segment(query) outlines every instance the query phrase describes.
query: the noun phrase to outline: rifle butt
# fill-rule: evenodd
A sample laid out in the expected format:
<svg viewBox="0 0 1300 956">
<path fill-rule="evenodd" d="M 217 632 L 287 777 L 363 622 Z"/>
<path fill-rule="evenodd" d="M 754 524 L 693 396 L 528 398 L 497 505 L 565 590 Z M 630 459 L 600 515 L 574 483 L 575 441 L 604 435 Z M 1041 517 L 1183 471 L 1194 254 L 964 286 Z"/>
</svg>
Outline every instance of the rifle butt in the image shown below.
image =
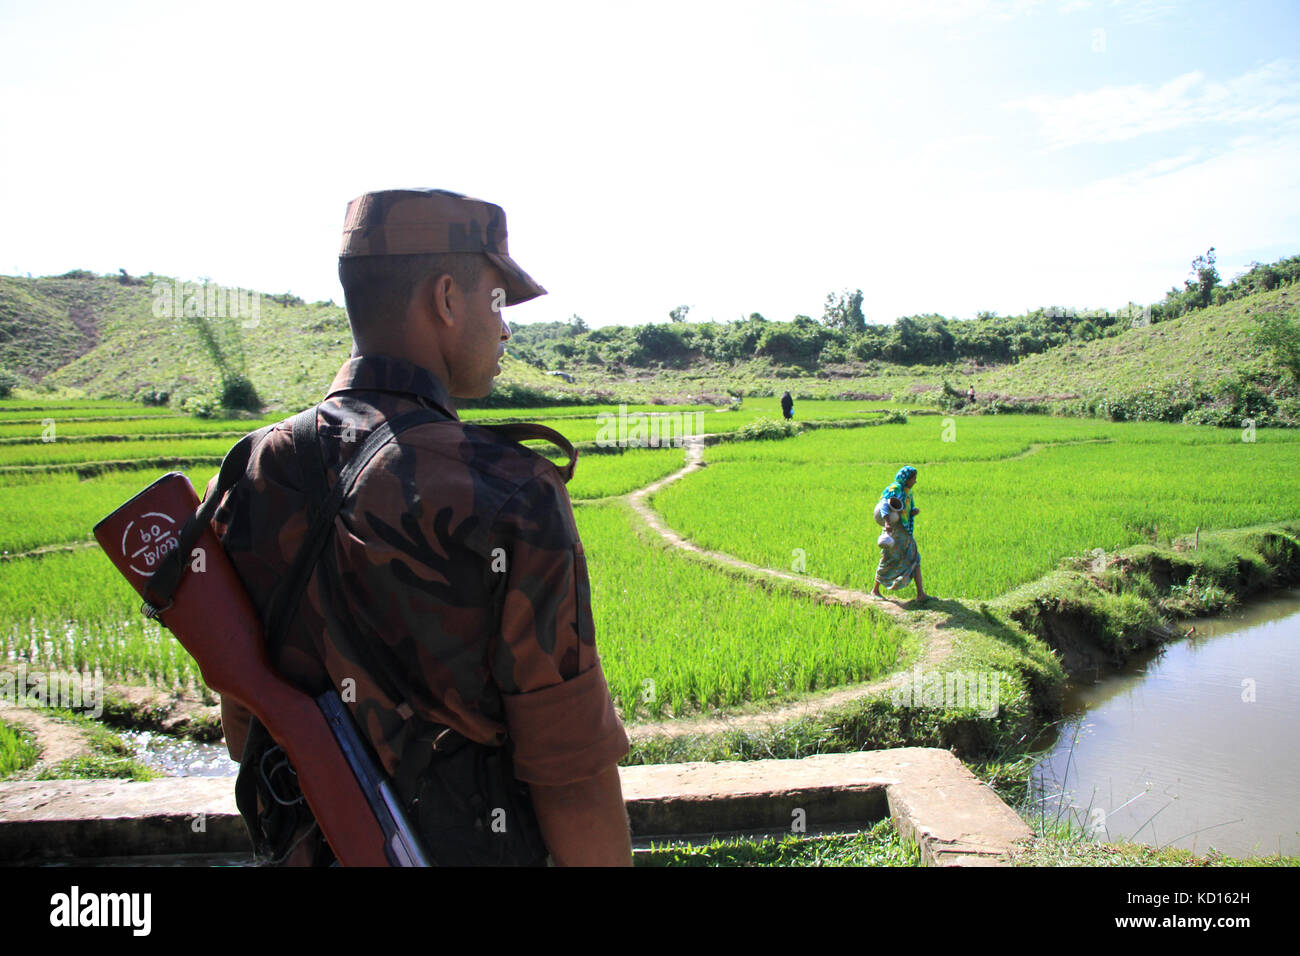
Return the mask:
<svg viewBox="0 0 1300 956">
<path fill-rule="evenodd" d="M 256 609 L 210 525 L 203 529 L 190 556 L 181 556 L 191 567 L 183 574 L 169 605 L 154 614 L 195 659 L 208 686 L 254 713 L 284 750 L 298 776 L 300 788 L 335 856 L 342 865 L 389 866 L 384 834 L 369 807 L 367 798 L 314 699 L 286 682 L 275 671 L 267 655 L 265 636 Z M 174 472 L 163 476 L 94 526 L 94 536 L 110 560 L 147 603 L 148 582 L 168 553 L 177 547 L 180 531 L 200 503 L 187 476 Z"/>
</svg>

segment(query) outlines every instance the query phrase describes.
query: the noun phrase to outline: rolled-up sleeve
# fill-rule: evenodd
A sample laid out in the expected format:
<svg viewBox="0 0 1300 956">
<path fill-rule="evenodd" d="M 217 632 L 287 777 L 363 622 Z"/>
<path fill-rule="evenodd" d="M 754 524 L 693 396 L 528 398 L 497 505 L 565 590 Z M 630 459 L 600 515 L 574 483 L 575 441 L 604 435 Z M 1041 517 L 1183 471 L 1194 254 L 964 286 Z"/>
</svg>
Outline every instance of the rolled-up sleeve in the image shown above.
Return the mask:
<svg viewBox="0 0 1300 956">
<path fill-rule="evenodd" d="M 558 475 L 543 474 L 523 485 L 496 517 L 491 542 L 499 573 L 504 575 L 500 629 L 490 655 L 493 677 L 502 693 L 508 731 L 514 746 L 514 767 L 518 779 L 541 785 L 564 785 L 593 777 L 618 761 L 629 749 L 627 735 L 617 716 L 597 653 L 586 563 L 567 492 Z"/>
</svg>

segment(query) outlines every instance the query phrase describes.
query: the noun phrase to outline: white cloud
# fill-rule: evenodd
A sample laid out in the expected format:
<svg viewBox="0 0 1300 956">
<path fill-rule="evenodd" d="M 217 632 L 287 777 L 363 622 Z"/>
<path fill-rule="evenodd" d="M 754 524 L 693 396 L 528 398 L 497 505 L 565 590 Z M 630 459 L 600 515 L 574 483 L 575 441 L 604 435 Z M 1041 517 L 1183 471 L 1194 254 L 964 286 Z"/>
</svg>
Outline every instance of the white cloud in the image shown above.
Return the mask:
<svg viewBox="0 0 1300 956">
<path fill-rule="evenodd" d="M 1164 18 L 1175 12 L 1179 5 L 1179 0 L 1112 0 L 1111 7 L 1119 9 L 1119 17 L 1125 22 L 1133 24 L 1150 23 Z"/>
<path fill-rule="evenodd" d="M 1082 144 L 1119 142 L 1195 124 L 1268 122 L 1279 123 L 1300 117 L 1300 66 L 1294 60 L 1278 60 L 1223 83 L 1208 81 L 1200 70 L 1182 74 L 1156 87 L 1145 84 L 1103 88 L 1062 97 L 1039 95 L 1003 104 L 1006 109 L 1029 111 L 1040 119 L 1047 148 L 1058 149 Z"/>
</svg>

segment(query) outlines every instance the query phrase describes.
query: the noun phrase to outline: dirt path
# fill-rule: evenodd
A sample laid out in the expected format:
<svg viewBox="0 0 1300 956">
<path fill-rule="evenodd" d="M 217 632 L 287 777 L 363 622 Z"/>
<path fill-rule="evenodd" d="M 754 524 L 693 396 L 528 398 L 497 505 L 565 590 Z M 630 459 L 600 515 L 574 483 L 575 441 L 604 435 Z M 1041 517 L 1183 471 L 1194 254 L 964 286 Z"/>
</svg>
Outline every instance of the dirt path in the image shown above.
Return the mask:
<svg viewBox="0 0 1300 956">
<path fill-rule="evenodd" d="M 847 606 L 870 606 L 888 615 L 922 639 L 922 653 L 918 662 L 925 669 L 936 667 L 952 653 L 952 642 L 937 621 L 919 608 L 910 610 L 890 599 L 877 599 L 866 592 L 808 576 L 759 566 L 722 552 L 704 549 L 670 529 L 659 514 L 650 507 L 647 499 L 659 490 L 707 466 L 702 455 L 709 435 L 686 438 L 686 463 L 679 471 L 625 496 L 643 524 L 677 549 L 698 555 L 722 569 L 758 582 L 787 581 L 819 591 L 823 600 Z M 901 671 L 886 678 L 811 695 L 802 700 L 759 713 L 688 718 L 630 725 L 627 729 L 631 740 L 663 735 L 676 737 L 776 726 L 858 699 L 878 695 L 913 678 L 907 671 Z"/>
<path fill-rule="evenodd" d="M 91 698 L 86 698 L 83 713 L 110 730 L 147 730 L 209 742 L 220 737 L 219 704 L 207 704 L 193 689 L 177 693 L 147 685 L 113 683 L 103 685 L 94 693 L 101 706 L 111 698 L 114 714 L 91 712 Z M 13 779 L 31 779 L 39 772 L 70 758 L 91 756 L 96 753 L 84 728 L 52 716 L 39 708 L 0 698 L 0 720 L 26 729 L 33 737 L 40 753 L 36 764 L 16 774 Z M 13 681 L 23 681 L 26 667 L 0 666 L 0 674 Z M 45 677 L 52 673 L 62 682 L 78 679 L 81 675 L 65 672 L 33 671 L 29 672 Z M 24 698 L 26 692 L 19 692 L 14 699 Z"/>
<path fill-rule="evenodd" d="M 13 779 L 29 779 L 42 770 L 53 766 L 64 760 L 90 754 L 92 751 L 81 730 L 73 725 L 53 718 L 32 709 L 8 704 L 0 704 L 0 719 L 9 724 L 24 728 L 32 735 L 40 751 L 39 758 L 34 765 L 16 774 Z"/>
</svg>

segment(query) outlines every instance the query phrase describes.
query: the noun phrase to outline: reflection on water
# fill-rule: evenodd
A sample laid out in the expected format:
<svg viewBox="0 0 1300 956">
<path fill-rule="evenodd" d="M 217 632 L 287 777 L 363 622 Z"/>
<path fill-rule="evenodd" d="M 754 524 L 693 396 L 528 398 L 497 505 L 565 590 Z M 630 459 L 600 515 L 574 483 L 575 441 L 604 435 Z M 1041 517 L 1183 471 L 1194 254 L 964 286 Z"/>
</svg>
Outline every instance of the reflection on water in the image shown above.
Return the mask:
<svg viewBox="0 0 1300 956">
<path fill-rule="evenodd" d="M 144 731 L 131 731 L 121 733 L 122 738 L 134 749 L 134 758 L 167 776 L 236 776 L 240 765 L 230 759 L 223 743 L 205 743 Z"/>
<path fill-rule="evenodd" d="M 1300 856 L 1300 744 L 1294 732 L 1300 725 L 1300 589 L 1220 618 L 1196 622 L 1196 635 L 1132 662 L 1126 672 L 1066 691 L 1066 722 L 1036 774 L 1047 819 L 1070 819 L 1101 840 L 1124 838 L 1163 847 L 1174 846 L 1204 853 L 1212 847 L 1232 856 L 1280 853 Z"/>
</svg>

